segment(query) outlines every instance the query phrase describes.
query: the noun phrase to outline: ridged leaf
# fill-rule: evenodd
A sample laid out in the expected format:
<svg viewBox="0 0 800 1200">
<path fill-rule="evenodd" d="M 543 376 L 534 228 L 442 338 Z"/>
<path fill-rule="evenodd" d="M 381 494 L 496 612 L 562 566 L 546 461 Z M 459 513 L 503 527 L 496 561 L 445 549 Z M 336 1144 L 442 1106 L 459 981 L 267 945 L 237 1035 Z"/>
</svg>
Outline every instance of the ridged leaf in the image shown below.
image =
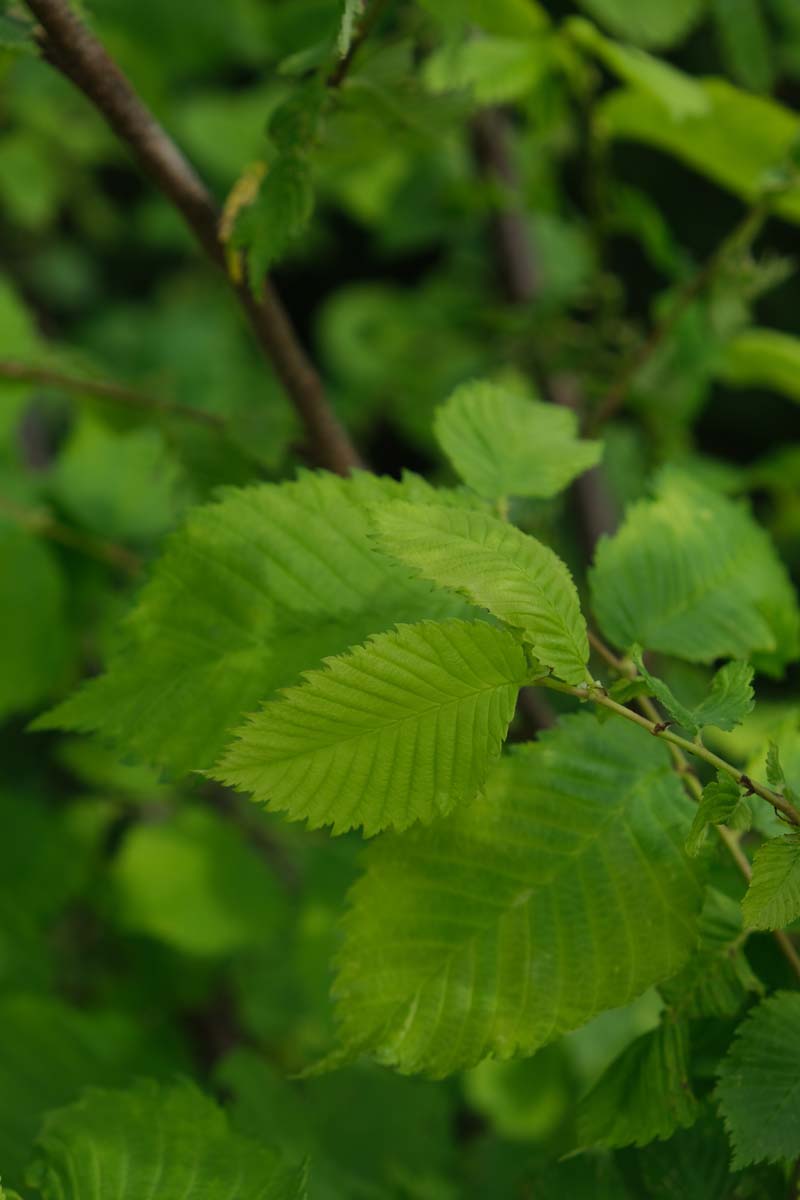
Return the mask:
<svg viewBox="0 0 800 1200">
<path fill-rule="evenodd" d="M 793 833 L 764 843 L 755 854 L 752 879 L 742 903 L 744 919 L 752 929 L 781 929 L 800 918 L 800 834 Z"/>
<path fill-rule="evenodd" d="M 304 670 L 397 622 L 462 613 L 466 607 L 451 595 L 434 589 L 374 550 L 368 539 L 368 504 L 394 498 L 471 503 L 454 493 L 436 491 L 413 475 L 400 483 L 363 474 L 346 480 L 322 473 L 307 473 L 291 484 L 267 484 L 229 492 L 220 502 L 193 510 L 184 528 L 173 536 L 125 625 L 124 640 L 105 672 L 38 721 L 38 727 L 100 732 L 132 752 L 179 772 L 211 766 L 242 716 L 279 688 L 294 682 Z"/>
<path fill-rule="evenodd" d="M 581 1101 L 577 1111 L 578 1143 L 582 1148 L 595 1146 L 613 1148 L 632 1145 L 643 1146 L 655 1140 L 670 1138 L 678 1128 L 690 1128 L 698 1114 L 698 1105 L 689 1085 L 688 1072 L 689 1041 L 687 1024 L 667 1020 L 656 1029 L 637 1038 L 604 1073 L 592 1089 Z"/>
<path fill-rule="evenodd" d="M 757 525 L 745 507 L 675 471 L 662 472 L 653 498 L 632 505 L 618 534 L 601 541 L 591 575 L 593 606 L 605 635 L 621 649 L 635 644 L 697 662 L 709 662 L 719 657 L 752 658 L 757 668 L 775 673 L 797 656 L 800 621 L 795 593 L 786 572 L 765 532 Z"/>
<path fill-rule="evenodd" d="M 276 1151 L 231 1132 L 224 1113 L 190 1082 L 161 1086 L 145 1079 L 126 1091 L 87 1090 L 77 1103 L 49 1114 L 38 1142 L 39 1156 L 28 1177 L 46 1200 L 139 1200 L 157 1196 L 169 1200 L 299 1200 L 306 1195 L 304 1170 L 284 1165 Z"/>
<path fill-rule="evenodd" d="M 429 829 L 381 839 L 370 847 L 365 875 L 353 888 L 335 989 L 343 1045 L 348 1053 L 370 1052 L 405 1072 L 423 1071 L 437 1077 L 475 1064 L 490 1053 L 500 1057 L 530 1053 L 562 1032 L 580 1026 L 600 1011 L 627 1003 L 652 984 L 676 973 L 694 947 L 701 888 L 682 848 L 692 808 L 658 743 L 620 725 L 610 730 L 586 714 L 565 719 L 558 729 L 503 759 L 491 776 L 484 796 Z"/>
<path fill-rule="evenodd" d="M 723 730 L 729 730 L 739 723 L 753 709 L 754 697 L 752 686 L 753 668 L 750 664 L 739 662 L 725 664 L 713 677 L 709 693 L 702 703 L 691 710 L 680 702 L 666 683 L 649 672 L 643 660 L 641 648 L 636 645 L 631 648 L 631 655 L 640 673 L 648 683 L 650 693 L 658 699 L 672 719 L 692 734 L 697 734 L 705 725 L 712 725 Z"/>
<path fill-rule="evenodd" d="M 591 680 L 586 665 L 589 653 L 587 633 L 577 593 L 567 567 L 552 550 L 510 525 L 483 512 L 459 512 L 439 506 L 395 502 L 374 508 L 381 546 L 429 580 L 457 591 L 522 633 L 540 661 L 562 679 L 574 684 Z"/>
<path fill-rule="evenodd" d="M 562 490 L 578 475 L 597 463 L 602 455 L 603 443 L 579 440 L 577 417 L 570 409 L 526 398 L 503 386 L 486 381 L 477 381 L 460 386 L 437 412 L 435 426 L 437 439 L 461 478 L 482 496 L 492 499 L 508 496 L 550 497 Z"/>
<path fill-rule="evenodd" d="M 343 657 L 328 660 L 326 669 L 307 673 L 305 684 L 285 691 L 283 699 L 269 703 L 242 728 L 213 774 L 224 783 L 252 793 L 255 800 L 315 827 L 330 824 L 336 834 L 360 825 L 368 836 L 389 827 L 398 829 L 448 813 L 457 803 L 472 799 L 484 782 L 490 766 L 499 754 L 528 668 L 521 646 L 511 635 L 481 622 L 422 623 L 377 636 Z"/>
<path fill-rule="evenodd" d="M 737 1168 L 765 1160 L 796 1159 L 800 1153 L 800 994 L 795 992 L 778 992 L 763 1001 L 739 1026 L 734 1040 L 720 1068 L 717 1096 L 733 1148 L 733 1165 Z"/>
<path fill-rule="evenodd" d="M 739 784 L 728 773 L 718 772 L 717 777 L 704 787 L 686 843 L 687 854 L 695 857 L 700 851 L 705 841 L 707 828 L 711 825 L 732 824 L 740 828 L 749 828 L 749 808 L 743 798 Z"/>
</svg>

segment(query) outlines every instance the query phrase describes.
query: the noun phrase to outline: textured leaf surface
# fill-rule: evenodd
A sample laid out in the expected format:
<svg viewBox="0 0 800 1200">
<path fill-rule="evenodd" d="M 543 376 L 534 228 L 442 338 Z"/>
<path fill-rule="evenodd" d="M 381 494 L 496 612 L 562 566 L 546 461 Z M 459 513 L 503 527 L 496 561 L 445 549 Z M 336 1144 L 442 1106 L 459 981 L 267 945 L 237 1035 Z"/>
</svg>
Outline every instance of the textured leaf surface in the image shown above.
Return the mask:
<svg viewBox="0 0 800 1200">
<path fill-rule="evenodd" d="M 751 328 L 742 332 L 728 342 L 719 364 L 717 374 L 728 384 L 740 387 L 762 387 L 772 389 L 800 403 L 800 339 L 784 332 L 766 328 Z"/>
<path fill-rule="evenodd" d="M 580 0 L 580 6 L 618 37 L 647 47 L 665 47 L 682 38 L 701 15 L 706 0 L 671 0 L 667 5 L 661 0 L 648 0 L 632 5 L 629 0 Z"/>
<path fill-rule="evenodd" d="M 611 1148 L 633 1145 L 641 1146 L 658 1139 L 670 1138 L 677 1129 L 691 1127 L 699 1111 L 688 1080 L 689 1037 L 687 1024 L 666 1021 L 656 1029 L 636 1039 L 608 1069 L 580 1103 L 577 1112 L 578 1142 L 581 1147 L 601 1146 Z"/>
<path fill-rule="evenodd" d="M 710 1017 L 729 1018 L 737 1015 L 751 995 L 763 993 L 763 987 L 751 968 L 742 947 L 745 937 L 740 903 L 714 888 L 708 888 L 699 921 L 699 939 L 697 947 L 688 963 L 676 977 L 659 986 L 659 990 L 672 1010 L 690 1019 Z"/>
<path fill-rule="evenodd" d="M 788 834 L 784 837 L 765 842 L 757 851 L 754 858 L 752 880 L 742 903 L 744 919 L 752 929 L 782 929 L 800 917 L 800 834 Z"/>
<path fill-rule="evenodd" d="M 708 826 L 732 823 L 739 825 L 749 812 L 748 807 L 743 799 L 739 784 L 728 773 L 718 772 L 717 777 L 704 787 L 686 844 L 687 853 L 696 857 L 704 843 Z"/>
<path fill-rule="evenodd" d="M 796 1159 L 800 1153 L 800 993 L 778 992 L 762 1002 L 742 1023 L 720 1069 L 717 1097 L 733 1149 L 733 1165 L 738 1168 L 764 1160 Z"/>
<path fill-rule="evenodd" d="M 309 473 L 286 485 L 268 484 L 229 492 L 221 502 L 193 510 L 184 529 L 172 537 L 126 624 L 124 643 L 111 660 L 107 673 L 89 682 L 39 722 L 40 726 L 100 732 L 143 758 L 183 771 L 210 766 L 245 713 L 328 655 L 336 654 L 395 623 L 464 612 L 465 606 L 454 597 L 410 577 L 407 570 L 374 551 L 368 540 L 368 504 L 393 498 L 436 499 L 438 503 L 469 503 L 454 493 L 436 491 L 413 476 L 401 483 L 364 474 L 345 480 L 330 475 Z"/>
<path fill-rule="evenodd" d="M 640 89 L 628 88 L 612 93 L 599 109 L 599 121 L 610 136 L 644 142 L 668 152 L 745 200 L 754 201 L 774 174 L 790 157 L 796 136 L 796 115 L 788 108 L 770 99 L 755 96 L 720 79 L 708 79 L 701 82 L 709 103 L 706 113 L 679 119 L 670 116 L 660 101 L 643 93 Z M 774 209 L 789 220 L 800 221 L 800 186 L 793 182 L 775 198 Z"/>
<path fill-rule="evenodd" d="M 379 841 L 369 848 L 366 873 L 353 889 L 335 988 L 343 1044 L 353 1053 L 369 1051 L 406 1072 L 423 1071 L 437 1077 L 474 1064 L 487 1055 L 529 1054 L 559 1033 L 580 1026 L 600 1011 L 624 1004 L 681 967 L 694 945 L 701 890 L 682 848 L 692 809 L 657 742 L 619 725 L 611 732 L 587 714 L 566 719 L 556 731 L 504 758 L 490 777 L 485 796 L 429 829 Z"/>
<path fill-rule="evenodd" d="M 336 834 L 360 825 L 367 836 L 387 828 L 404 829 L 417 820 L 428 822 L 477 794 L 500 751 L 515 707 L 518 690 L 529 672 L 523 650 L 512 636 L 481 622 L 453 621 L 405 626 L 377 637 L 343 657 L 328 660 L 325 670 L 309 672 L 303 685 L 286 691 L 282 700 L 269 703 L 245 725 L 214 772 L 223 783 L 252 792 L 255 800 L 315 827 L 329 823 Z"/>
<path fill-rule="evenodd" d="M 591 578 L 593 606 L 605 635 L 618 646 L 626 649 L 635 643 L 696 662 L 709 662 L 718 657 L 752 658 L 758 668 L 776 672 L 797 655 L 800 620 L 794 589 L 767 535 L 741 505 L 673 470 L 659 476 L 654 499 L 634 503 L 617 535 L 601 540 Z"/>
<path fill-rule="evenodd" d="M 521 632 L 540 661 L 569 683 L 580 683 L 591 679 L 586 666 L 589 653 L 587 633 L 577 593 L 567 568 L 551 549 L 506 523 L 481 512 L 458 512 L 442 507 L 397 502 L 374 509 L 382 547 L 433 582 L 455 590 Z"/>
<path fill-rule="evenodd" d="M 752 686 L 753 668 L 750 664 L 738 662 L 725 664 L 713 677 L 709 694 L 695 709 L 689 709 L 680 702 L 666 683 L 649 672 L 643 660 L 641 648 L 636 645 L 631 648 L 631 655 L 640 673 L 649 685 L 649 692 L 659 700 L 671 718 L 692 734 L 697 734 L 705 725 L 712 725 L 723 730 L 729 730 L 739 723 L 753 709 L 754 697 Z"/>
<path fill-rule="evenodd" d="M 562 490 L 578 475 L 597 463 L 602 455 L 602 443 L 578 439 L 577 417 L 570 409 L 525 398 L 500 385 L 477 381 L 460 386 L 437 412 L 434 429 L 439 443 L 461 478 L 482 496 L 492 499 L 515 495 L 547 498 Z"/>
<path fill-rule="evenodd" d="M 187 1200 L 300 1200 L 306 1193 L 302 1170 L 284 1167 L 276 1151 L 230 1132 L 224 1113 L 192 1084 L 182 1082 L 165 1088 L 145 1079 L 128 1091 L 87 1090 L 77 1103 L 49 1115 L 38 1141 L 39 1157 L 29 1176 L 47 1200 L 142 1200 L 148 1196 Z"/>
</svg>

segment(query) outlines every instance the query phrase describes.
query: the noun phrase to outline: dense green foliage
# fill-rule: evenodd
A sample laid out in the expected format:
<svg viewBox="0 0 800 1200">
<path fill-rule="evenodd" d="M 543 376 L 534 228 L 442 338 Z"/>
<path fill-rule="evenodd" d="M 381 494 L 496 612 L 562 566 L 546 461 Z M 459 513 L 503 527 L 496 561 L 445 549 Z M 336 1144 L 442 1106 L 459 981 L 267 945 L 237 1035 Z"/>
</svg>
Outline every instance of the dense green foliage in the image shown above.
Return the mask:
<svg viewBox="0 0 800 1200">
<path fill-rule="evenodd" d="M 90 88 L 52 16 L 67 0 L 0 0 L 0 705 L 3 778 L 0 787 L 0 1196 L 12 1200 L 581 1200 L 783 1200 L 800 1197 L 800 352 L 800 284 L 791 252 L 800 220 L 800 21 L 794 0 L 85 0 L 71 10 L 98 36 L 221 201 L 211 238 L 194 239 L 157 168 L 149 180 L 133 162 L 134 125 L 107 125 L 109 92 Z M 365 465 L 344 472 L 331 411 L 341 419 Z M 286 344 L 307 346 L 325 387 L 309 369 L 286 370 Z"/>
</svg>

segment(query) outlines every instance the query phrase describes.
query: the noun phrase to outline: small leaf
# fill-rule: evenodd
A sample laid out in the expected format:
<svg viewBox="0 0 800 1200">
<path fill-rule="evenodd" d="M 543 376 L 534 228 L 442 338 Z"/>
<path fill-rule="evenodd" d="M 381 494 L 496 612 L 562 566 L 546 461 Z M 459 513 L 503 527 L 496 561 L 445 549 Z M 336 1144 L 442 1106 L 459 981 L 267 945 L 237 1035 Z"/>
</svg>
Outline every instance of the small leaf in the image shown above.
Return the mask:
<svg viewBox="0 0 800 1200">
<path fill-rule="evenodd" d="M 641 676 L 646 680 L 650 692 L 663 706 L 674 720 L 692 733 L 696 733 L 698 728 L 692 712 L 680 703 L 666 683 L 657 677 L 651 674 L 644 663 L 642 647 L 634 643 L 630 650 L 630 655 L 636 665 Z"/>
<path fill-rule="evenodd" d="M 673 119 L 678 121 L 705 113 L 709 106 L 708 98 L 701 85 L 695 80 L 671 65 L 634 46 L 621 45 L 605 37 L 589 22 L 581 18 L 572 18 L 567 27 L 569 33 L 581 47 L 597 56 L 607 67 L 621 78 L 660 102 Z"/>
<path fill-rule="evenodd" d="M 586 665 L 589 655 L 588 637 L 576 589 L 566 566 L 551 549 L 513 527 L 480 511 L 460 514 L 442 507 L 399 502 L 374 507 L 381 544 L 387 551 L 434 583 L 455 590 L 520 632 L 542 664 L 563 680 L 575 684 L 592 680 Z"/>
<path fill-rule="evenodd" d="M 87 1090 L 78 1102 L 48 1115 L 38 1141 L 38 1157 L 28 1177 L 46 1200 L 141 1200 L 145 1196 L 176 1197 L 207 1196 L 216 1200 L 301 1200 L 306 1196 L 305 1169 L 284 1164 L 277 1151 L 230 1131 L 225 1114 L 192 1084 L 183 1081 L 166 1087 L 145 1079 L 126 1091 Z"/>
<path fill-rule="evenodd" d="M 344 0 L 344 5 L 337 42 L 338 54 L 344 59 L 349 50 L 356 30 L 357 23 L 364 11 L 365 0 Z"/>
<path fill-rule="evenodd" d="M 742 902 L 743 916 L 749 927 L 756 929 L 782 929 L 800 917 L 800 834 L 793 833 L 764 843 L 754 855 L 752 880 Z"/>
<path fill-rule="evenodd" d="M 467 36 L 463 41 L 444 45 L 429 56 L 424 65 L 423 78 L 427 89 L 436 94 L 469 88 L 478 104 L 508 103 L 526 96 L 537 86 L 553 63 L 549 37 L 526 38 L 493 36 Z"/>
<path fill-rule="evenodd" d="M 649 0 L 639 0 L 633 5 L 630 0 L 579 0 L 580 6 L 616 36 L 646 47 L 668 47 L 681 39 L 701 16 L 706 0 Z"/>
<path fill-rule="evenodd" d="M 717 377 L 733 387 L 748 388 L 758 387 L 776 391 L 800 404 L 800 338 L 781 331 L 767 328 L 751 328 L 743 331 L 727 342 L 717 368 Z"/>
<path fill-rule="evenodd" d="M 246 251 L 248 274 L 253 291 L 259 295 L 263 289 L 265 276 L 270 267 L 281 257 L 308 225 L 314 207 L 314 192 L 309 164 L 301 154 L 293 152 L 281 154 L 267 171 L 254 200 L 240 210 L 228 244 L 230 249 Z"/>
<path fill-rule="evenodd" d="M 758 1005 L 739 1026 L 734 1040 L 720 1068 L 716 1094 L 733 1149 L 733 1167 L 740 1168 L 761 1161 L 795 1160 L 800 1154 L 800 994 L 793 992 L 777 992 Z"/>
<path fill-rule="evenodd" d="M 304 685 L 286 690 L 283 699 L 267 704 L 242 728 L 213 774 L 227 785 L 253 792 L 255 800 L 315 827 L 330 824 L 335 834 L 361 825 L 368 836 L 390 827 L 401 830 L 420 820 L 427 823 L 477 795 L 499 753 L 528 667 L 520 644 L 510 635 L 481 622 L 452 621 L 399 627 L 396 631 L 380 635 L 342 657 L 327 660 L 326 669 L 307 673 Z"/>
<path fill-rule="evenodd" d="M 742 721 L 745 716 L 752 711 L 754 704 L 754 696 L 752 685 L 754 670 L 750 664 L 742 662 L 731 662 L 722 667 L 713 677 L 709 694 L 693 712 L 694 719 L 700 729 L 709 724 L 724 731 L 729 731 Z"/>
<path fill-rule="evenodd" d="M 575 477 L 596 464 L 602 455 L 603 443 L 579 440 L 576 415 L 567 408 L 525 398 L 497 384 L 477 381 L 460 386 L 436 413 L 435 430 L 437 439 L 459 475 L 479 494 L 489 499 L 515 495 L 548 498 L 564 489 Z"/>
<path fill-rule="evenodd" d="M 686 844 L 687 853 L 694 857 L 699 853 L 705 840 L 707 827 L 712 824 L 735 824 L 741 828 L 743 822 L 749 823 L 749 808 L 743 800 L 740 787 L 732 777 L 725 773 L 719 771 L 716 779 L 705 786 Z"/>
<path fill-rule="evenodd" d="M 639 501 L 628 509 L 622 528 L 612 537 L 601 539 L 590 578 L 595 612 L 605 635 L 618 647 L 625 649 L 634 644 L 696 662 L 710 662 L 719 657 L 750 659 L 756 668 L 776 675 L 800 653 L 800 614 L 794 589 L 770 539 L 743 504 L 731 500 L 676 469 L 663 470 L 656 482 L 654 499 Z"/>
<path fill-rule="evenodd" d="M 689 1039 L 687 1024 L 667 1020 L 656 1029 L 636 1039 L 611 1065 L 580 1103 L 577 1110 L 578 1144 L 582 1147 L 616 1148 L 630 1145 L 643 1146 L 655 1140 L 670 1138 L 677 1129 L 691 1127 L 698 1114 L 698 1105 L 689 1085 L 688 1070 Z"/>
</svg>

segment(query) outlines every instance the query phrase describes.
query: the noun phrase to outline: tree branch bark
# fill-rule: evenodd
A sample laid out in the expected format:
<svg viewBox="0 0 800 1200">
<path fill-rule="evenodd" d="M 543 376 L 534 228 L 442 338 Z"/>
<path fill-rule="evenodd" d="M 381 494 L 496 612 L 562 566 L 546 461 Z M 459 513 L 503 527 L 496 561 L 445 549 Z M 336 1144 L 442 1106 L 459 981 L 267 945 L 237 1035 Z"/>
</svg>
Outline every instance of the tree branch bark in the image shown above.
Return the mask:
<svg viewBox="0 0 800 1200">
<path fill-rule="evenodd" d="M 223 247 L 218 236 L 219 213 L 215 201 L 197 173 L 134 90 L 133 86 L 99 41 L 69 6 L 68 0 L 24 0 L 40 26 L 39 43 L 43 57 L 70 80 L 84 94 L 136 158 L 143 169 L 177 209 L 209 259 L 225 273 L 244 310 L 260 346 L 276 372 L 303 422 L 312 456 L 320 464 L 343 475 L 362 465 L 355 447 L 331 407 L 319 377 L 298 338 L 278 294 L 267 279 L 262 297 L 254 297 L 246 283 L 236 284 L 228 275 Z"/>
</svg>

